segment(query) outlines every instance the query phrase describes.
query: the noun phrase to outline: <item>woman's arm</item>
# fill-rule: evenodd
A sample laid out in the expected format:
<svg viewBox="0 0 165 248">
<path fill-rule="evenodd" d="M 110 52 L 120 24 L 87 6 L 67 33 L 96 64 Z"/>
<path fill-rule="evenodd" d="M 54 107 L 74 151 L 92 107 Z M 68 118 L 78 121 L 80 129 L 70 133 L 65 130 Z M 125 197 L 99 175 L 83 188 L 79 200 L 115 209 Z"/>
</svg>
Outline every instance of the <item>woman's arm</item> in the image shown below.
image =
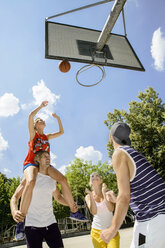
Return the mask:
<svg viewBox="0 0 165 248">
<path fill-rule="evenodd" d="M 88 189 L 85 190 L 85 191 L 87 194 L 85 198 L 85 200 L 89 209 L 89 210 L 92 215 L 96 215 L 97 213 L 97 207 L 95 202 L 93 198 L 92 192 Z"/>
<path fill-rule="evenodd" d="M 29 114 L 28 125 L 29 131 L 30 141 L 33 140 L 34 136 L 35 136 L 34 121 L 34 117 L 38 112 L 38 111 L 44 107 L 46 107 L 48 105 L 48 101 L 43 101 L 40 105 L 40 106 L 35 109 Z"/>
<path fill-rule="evenodd" d="M 112 212 L 114 211 L 114 204 L 111 200 L 110 193 L 108 196 L 107 193 L 109 192 L 106 192 L 107 187 L 105 183 L 103 183 L 102 187 L 102 191 L 106 205 L 109 211 Z"/>
<path fill-rule="evenodd" d="M 47 134 L 48 140 L 59 137 L 60 136 L 64 133 L 63 127 L 61 121 L 60 117 L 55 114 L 57 113 L 53 113 L 52 116 L 57 119 L 59 127 L 59 132 L 51 133 Z"/>
</svg>

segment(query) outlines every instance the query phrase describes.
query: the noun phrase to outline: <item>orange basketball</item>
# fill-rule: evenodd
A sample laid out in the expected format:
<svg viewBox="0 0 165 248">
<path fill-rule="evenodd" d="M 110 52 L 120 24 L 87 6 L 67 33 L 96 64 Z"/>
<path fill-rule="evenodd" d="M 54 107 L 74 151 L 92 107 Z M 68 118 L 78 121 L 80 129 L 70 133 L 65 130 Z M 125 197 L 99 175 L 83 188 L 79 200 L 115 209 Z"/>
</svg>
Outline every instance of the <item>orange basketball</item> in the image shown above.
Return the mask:
<svg viewBox="0 0 165 248">
<path fill-rule="evenodd" d="M 69 62 L 70 61 L 65 60 L 61 60 L 63 61 L 60 61 L 59 66 L 59 70 L 64 73 L 65 73 L 69 71 L 71 66 Z"/>
</svg>

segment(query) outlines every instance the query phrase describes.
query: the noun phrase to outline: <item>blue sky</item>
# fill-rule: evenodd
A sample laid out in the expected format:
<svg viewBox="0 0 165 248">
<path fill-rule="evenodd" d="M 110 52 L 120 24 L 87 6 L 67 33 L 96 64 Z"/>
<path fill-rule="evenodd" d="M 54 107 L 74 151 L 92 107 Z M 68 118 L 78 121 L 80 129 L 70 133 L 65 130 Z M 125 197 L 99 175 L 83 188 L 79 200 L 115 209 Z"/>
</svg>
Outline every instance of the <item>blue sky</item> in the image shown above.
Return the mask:
<svg viewBox="0 0 165 248">
<path fill-rule="evenodd" d="M 60 137 L 51 141 L 51 151 L 52 163 L 60 170 L 64 172 L 65 168 L 76 156 L 86 160 L 92 160 L 94 164 L 99 160 L 104 162 L 109 160 L 106 148 L 108 140 L 109 132 L 103 121 L 107 119 L 107 113 L 112 112 L 114 108 L 128 110 L 129 102 L 137 99 L 138 91 L 143 91 L 149 86 L 153 87 L 165 102 L 165 23 L 164 19 L 165 5 L 165 0 L 152 1 L 148 0 L 127 0 L 125 7 L 125 17 L 126 21 L 127 37 L 146 70 L 142 72 L 106 67 L 106 76 L 100 84 L 94 87 L 88 88 L 83 87 L 77 84 L 75 77 L 77 71 L 83 64 L 71 62 L 71 68 L 69 72 L 65 74 L 58 70 L 58 60 L 49 60 L 44 58 L 45 38 L 44 34 L 45 30 L 45 18 L 52 15 L 85 5 L 97 2 L 92 0 L 86 0 L 82 1 L 72 0 L 68 1 L 64 0 L 59 1 L 41 0 L 6 0 L 0 2 L 1 15 L 0 16 L 1 35 L 0 44 L 0 74 L 1 78 L 0 97 L 0 171 L 10 177 L 23 176 L 22 165 L 28 150 L 28 113 L 37 107 L 42 100 L 49 100 L 49 106 L 40 112 L 40 116 L 46 118 L 47 125 L 44 133 L 58 131 L 57 121 L 51 117 L 50 113 L 55 112 L 60 116 L 64 129 L 64 134 Z M 52 20 L 57 22 L 101 30 L 103 27 L 114 2 L 111 2 L 106 4 L 60 17 Z M 122 21 L 120 16 L 112 32 L 115 33 L 124 34 Z M 92 78 L 96 75 L 89 75 L 88 79 Z"/>
</svg>

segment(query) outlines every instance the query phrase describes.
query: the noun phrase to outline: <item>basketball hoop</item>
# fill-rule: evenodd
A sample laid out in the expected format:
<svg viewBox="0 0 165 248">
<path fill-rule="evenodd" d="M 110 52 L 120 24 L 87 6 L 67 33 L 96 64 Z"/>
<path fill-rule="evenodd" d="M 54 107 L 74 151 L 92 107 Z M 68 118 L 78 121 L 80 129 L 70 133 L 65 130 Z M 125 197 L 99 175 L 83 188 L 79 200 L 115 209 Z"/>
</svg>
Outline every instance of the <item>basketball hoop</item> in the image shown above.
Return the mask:
<svg viewBox="0 0 165 248">
<path fill-rule="evenodd" d="M 104 66 L 101 66 L 96 64 L 92 64 L 90 65 L 86 65 L 82 67 L 77 71 L 76 76 L 76 80 L 79 85 L 86 87 L 90 87 L 94 86 L 98 84 L 102 81 L 105 76 L 105 71 Z M 88 84 L 81 83 L 78 78 L 79 74 L 93 67 L 94 67 L 94 66 L 100 69 L 102 73 L 101 80 L 100 78 L 97 82 L 90 84 L 86 83 Z"/>
</svg>

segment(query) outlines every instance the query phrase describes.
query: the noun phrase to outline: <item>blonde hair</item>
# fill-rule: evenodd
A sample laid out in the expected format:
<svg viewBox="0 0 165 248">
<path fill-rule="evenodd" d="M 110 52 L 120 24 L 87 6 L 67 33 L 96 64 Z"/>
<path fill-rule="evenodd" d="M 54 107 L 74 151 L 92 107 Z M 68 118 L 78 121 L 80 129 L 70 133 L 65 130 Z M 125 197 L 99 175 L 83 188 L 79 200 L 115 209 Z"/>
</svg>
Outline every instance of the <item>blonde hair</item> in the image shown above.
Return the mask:
<svg viewBox="0 0 165 248">
<path fill-rule="evenodd" d="M 38 121 L 43 120 L 39 117 L 37 117 L 34 121 L 34 128 L 36 131 L 36 125 Z"/>
<path fill-rule="evenodd" d="M 92 187 L 91 180 L 92 176 L 97 174 L 102 181 L 102 178 L 99 174 L 98 172 L 93 172 L 90 176 L 90 182 L 89 183 L 90 187 Z"/>
</svg>

